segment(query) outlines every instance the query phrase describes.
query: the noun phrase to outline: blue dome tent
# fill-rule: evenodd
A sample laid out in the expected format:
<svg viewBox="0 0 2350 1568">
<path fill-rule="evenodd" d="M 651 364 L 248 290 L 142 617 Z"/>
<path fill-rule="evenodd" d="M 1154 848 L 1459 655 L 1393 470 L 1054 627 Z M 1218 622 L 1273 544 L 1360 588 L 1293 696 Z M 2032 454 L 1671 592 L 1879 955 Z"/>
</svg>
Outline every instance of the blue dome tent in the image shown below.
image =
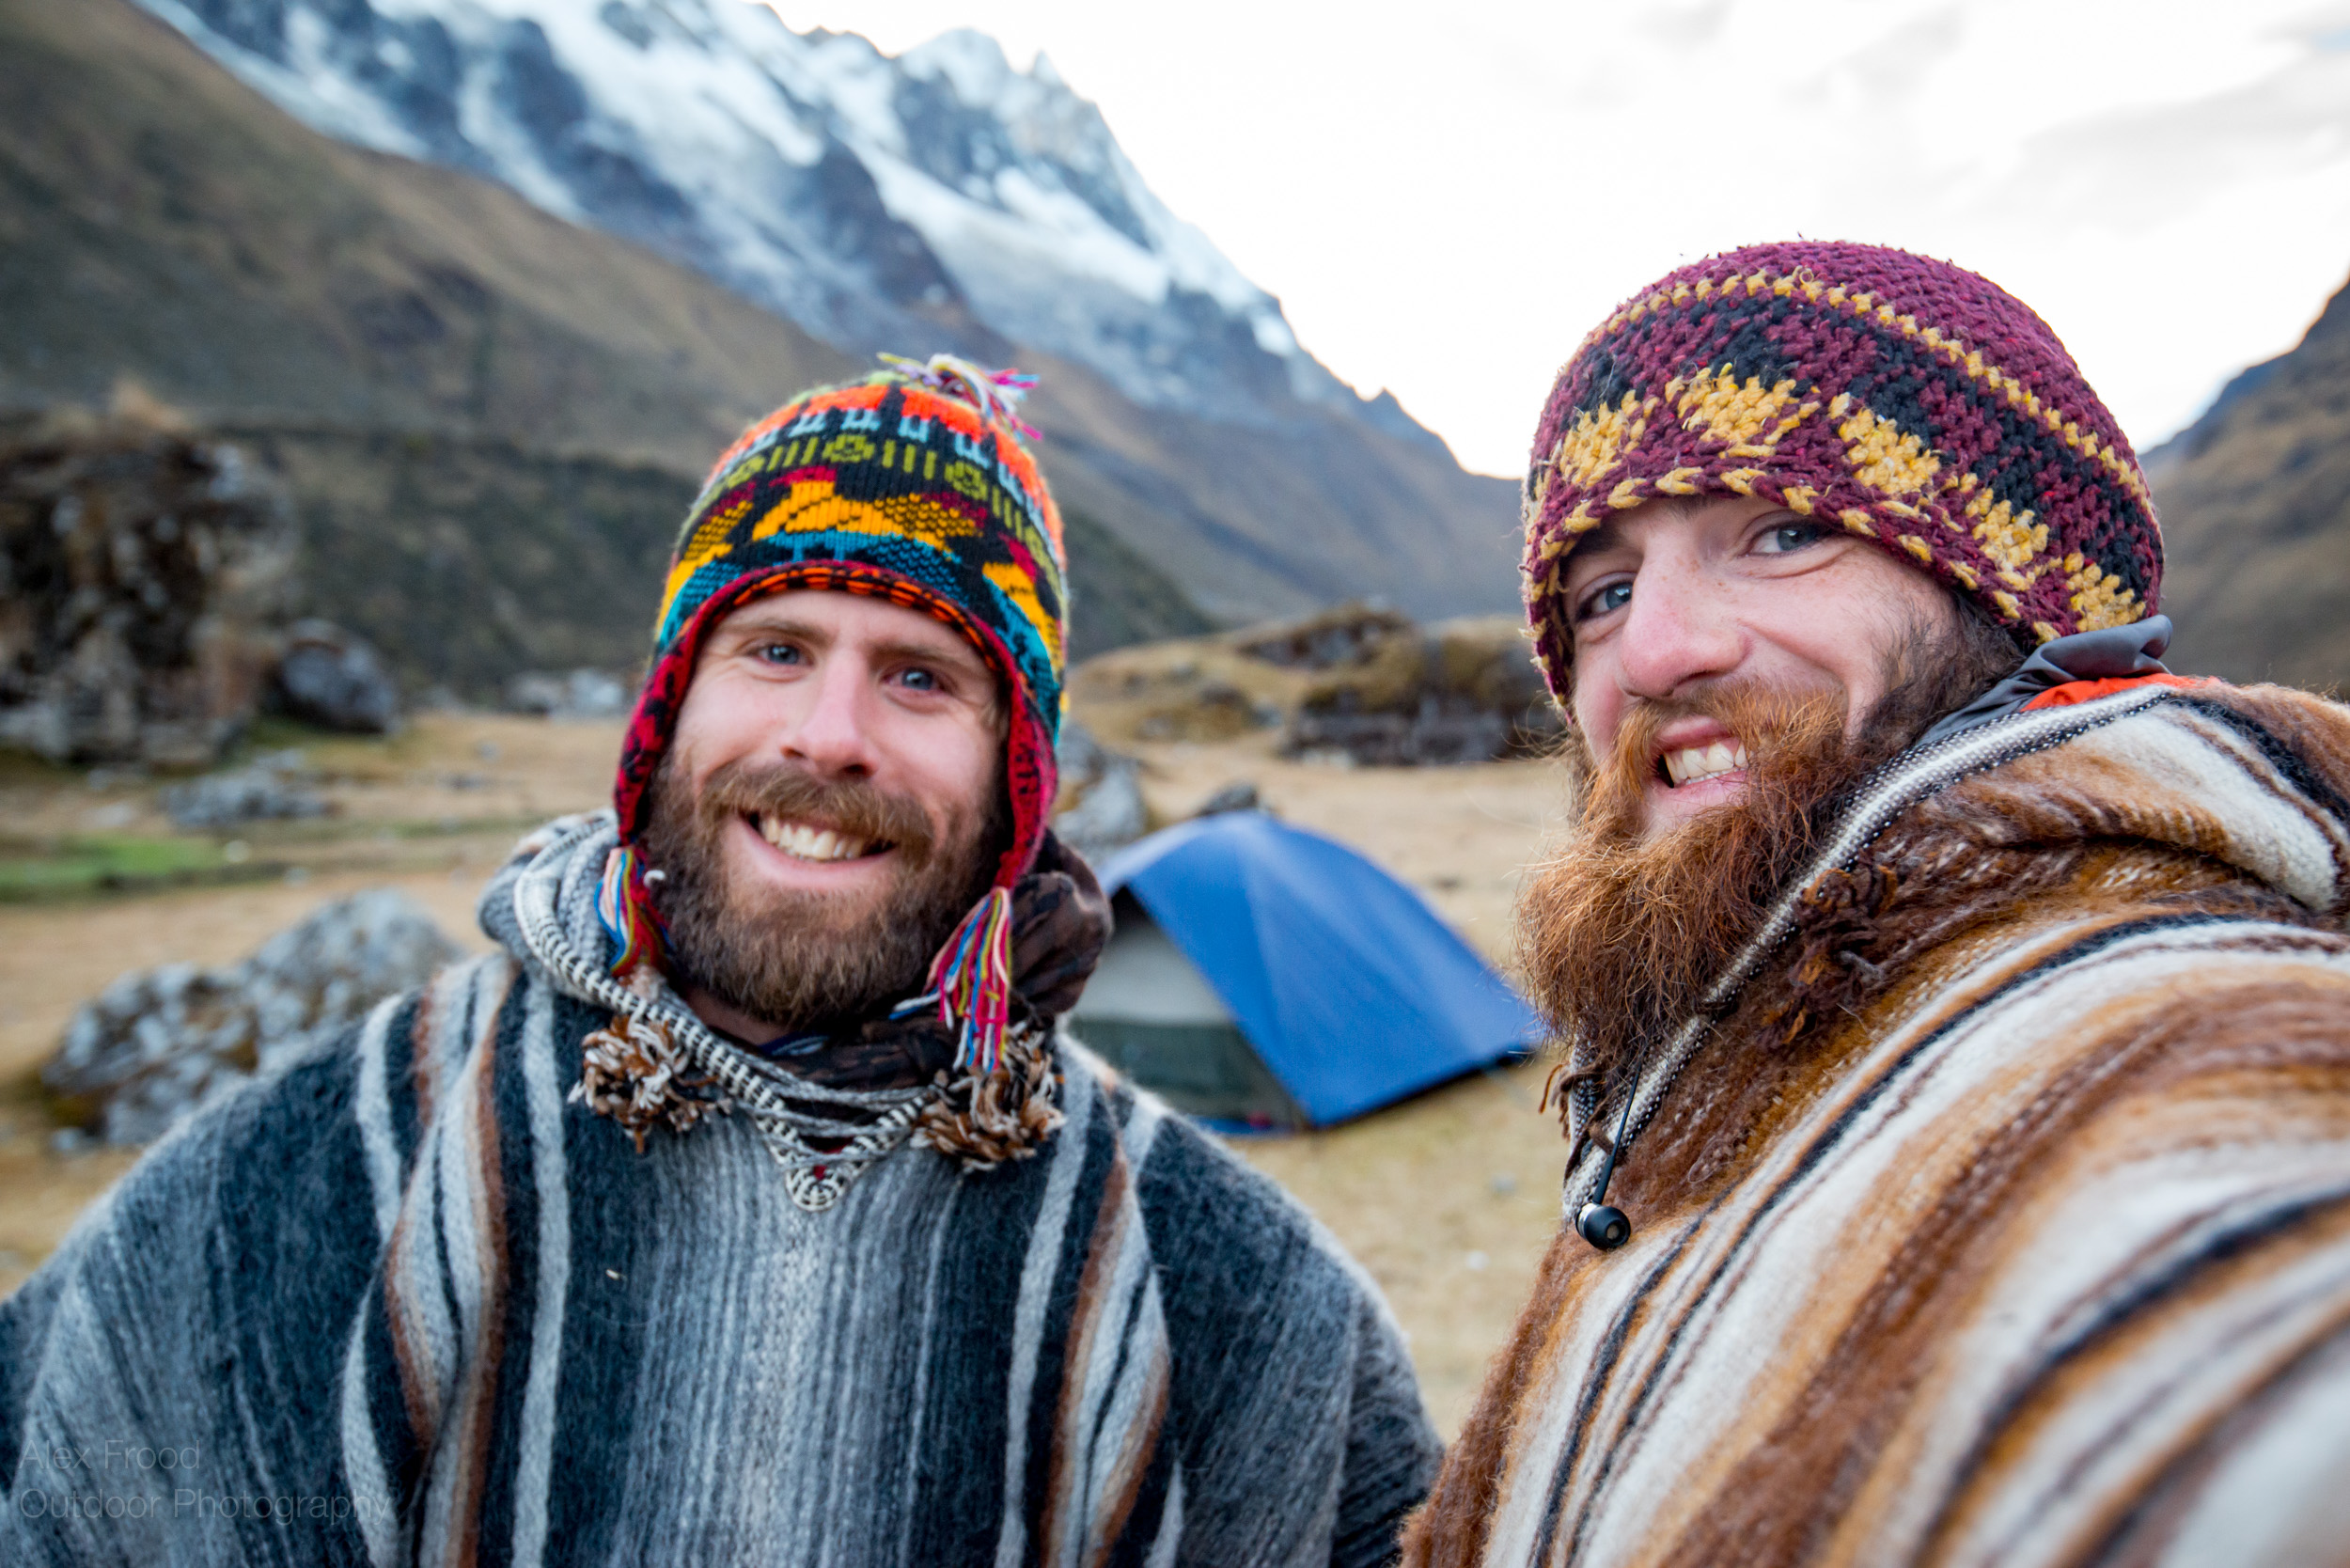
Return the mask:
<svg viewBox="0 0 2350 1568">
<path fill-rule="evenodd" d="M 1101 870 L 1118 928 L 1069 1024 L 1078 1039 L 1180 1108 L 1214 1120 L 1260 1126 L 1324 1126 L 1347 1120 L 1523 1051 L 1542 1037 L 1533 1012 L 1411 889 L 1349 848 L 1256 811 L 1202 817 L 1152 836 L 1111 857 Z"/>
</svg>

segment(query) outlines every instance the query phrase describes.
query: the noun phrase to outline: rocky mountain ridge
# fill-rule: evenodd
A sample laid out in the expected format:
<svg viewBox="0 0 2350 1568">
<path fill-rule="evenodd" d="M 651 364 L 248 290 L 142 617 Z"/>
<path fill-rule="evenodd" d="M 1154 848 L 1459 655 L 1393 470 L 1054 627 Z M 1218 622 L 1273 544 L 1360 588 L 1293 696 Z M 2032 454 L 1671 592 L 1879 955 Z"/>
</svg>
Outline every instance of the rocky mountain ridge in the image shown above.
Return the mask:
<svg viewBox="0 0 2350 1568">
<path fill-rule="evenodd" d="M 2189 429 L 2145 454 L 2144 463 L 2165 532 L 2167 563 L 2160 603 L 2179 630 L 2167 662 L 2174 668 L 2243 682 L 2268 680 L 2340 692 L 2350 678 L 2350 284 L 2336 292 L 2293 351 L 2239 373 Z"/>
<path fill-rule="evenodd" d="M 863 362 L 735 292 L 634 243 L 561 220 L 481 178 L 333 141 L 285 115 L 129 0 L 0 0 L 0 411 L 107 402 L 126 377 L 282 474 L 300 519 L 311 611 L 354 628 L 397 660 L 411 691 L 440 683 L 486 700 L 519 671 L 590 665 L 625 675 L 641 656 L 661 560 L 704 467 L 742 426 L 799 386 L 857 374 Z M 1422 617 L 1487 609 L 1514 598 L 1512 487 L 1463 472 L 1434 443 L 1392 437 L 1339 409 L 1292 402 L 1280 421 L 1244 426 L 1136 403 L 1099 371 L 987 334 L 992 353 L 1044 374 L 1029 416 L 1045 432 L 1039 454 L 1071 525 L 1078 652 L 1378 594 Z"/>
<path fill-rule="evenodd" d="M 854 34 L 793 33 L 766 6 L 712 0 L 139 0 L 250 86 L 316 130 L 360 146 L 466 170 L 505 184 L 550 213 L 631 239 L 713 277 L 846 352 L 941 342 L 980 351 L 988 335 L 1088 367 L 1136 402 L 1246 425 L 1283 421 L 1299 403 L 1336 410 L 1404 440 L 1436 441 L 1387 398 L 1361 400 L 1302 350 L 1275 301 L 1157 199 L 1094 107 L 1067 86 L 1045 57 L 1018 72 L 985 34 L 959 29 L 893 58 Z"/>
</svg>

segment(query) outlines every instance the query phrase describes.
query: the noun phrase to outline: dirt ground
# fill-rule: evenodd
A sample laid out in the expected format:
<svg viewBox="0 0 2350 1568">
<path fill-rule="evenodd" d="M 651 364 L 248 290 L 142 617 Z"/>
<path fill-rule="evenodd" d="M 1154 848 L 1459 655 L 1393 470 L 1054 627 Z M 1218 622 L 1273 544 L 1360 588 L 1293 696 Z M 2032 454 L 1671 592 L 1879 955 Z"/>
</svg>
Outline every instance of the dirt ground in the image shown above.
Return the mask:
<svg viewBox="0 0 2350 1568">
<path fill-rule="evenodd" d="M 241 827 L 221 857 L 251 881 L 0 904 L 0 1294 L 13 1290 L 55 1246 L 74 1217 L 130 1167 L 132 1154 L 103 1150 L 59 1151 L 39 1096 L 36 1074 L 77 1005 L 122 971 L 167 962 L 232 963 L 320 903 L 365 886 L 394 886 L 414 894 L 460 942 L 482 944 L 471 913 L 479 884 L 525 825 L 561 811 L 593 808 L 605 799 L 619 727 L 490 715 L 427 714 L 389 743 L 297 737 L 336 810 L 325 820 Z M 1239 1140 L 1239 1152 L 1300 1197 L 1381 1283 L 1409 1338 L 1432 1413 L 1448 1436 L 1459 1428 L 1488 1358 L 1526 1294 L 1557 1223 L 1558 1131 L 1535 1110 L 1543 1071 L 1530 1065 L 1470 1078 L 1328 1133 Z M 1227 741 L 1136 745 L 1154 819 L 1179 821 L 1221 786 L 1245 778 L 1284 818 L 1355 845 L 1422 890 L 1445 917 L 1497 963 L 1506 957 L 1510 909 L 1519 873 L 1559 816 L 1556 773 L 1537 761 L 1436 770 L 1353 769 L 1277 760 L 1267 731 Z M 22 769 L 0 776 L 0 817 L 18 850 L 99 833 L 172 837 L 152 782 L 92 786 L 73 775 Z"/>
</svg>

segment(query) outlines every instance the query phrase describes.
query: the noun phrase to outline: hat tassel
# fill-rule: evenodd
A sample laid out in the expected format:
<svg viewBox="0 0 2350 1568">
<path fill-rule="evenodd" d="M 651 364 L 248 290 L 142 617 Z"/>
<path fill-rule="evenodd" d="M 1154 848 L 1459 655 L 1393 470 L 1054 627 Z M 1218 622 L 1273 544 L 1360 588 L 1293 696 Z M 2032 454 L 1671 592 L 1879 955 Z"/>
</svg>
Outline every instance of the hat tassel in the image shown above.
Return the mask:
<svg viewBox="0 0 2350 1568">
<path fill-rule="evenodd" d="M 1010 891 L 998 886 L 980 901 L 941 949 L 931 970 L 930 989 L 935 994 L 941 1021 L 951 1029 L 959 1027 L 954 1066 L 983 1077 L 994 1073 L 999 1064 L 1010 1023 L 1012 984 L 1011 948 L 1012 908 Z"/>
<path fill-rule="evenodd" d="M 597 894 L 596 908 L 599 918 L 612 939 L 617 951 L 608 972 L 625 978 L 641 965 L 657 965 L 659 954 L 659 933 L 650 907 L 650 897 L 639 858 L 634 849 L 620 844 L 608 853 Z"/>
</svg>

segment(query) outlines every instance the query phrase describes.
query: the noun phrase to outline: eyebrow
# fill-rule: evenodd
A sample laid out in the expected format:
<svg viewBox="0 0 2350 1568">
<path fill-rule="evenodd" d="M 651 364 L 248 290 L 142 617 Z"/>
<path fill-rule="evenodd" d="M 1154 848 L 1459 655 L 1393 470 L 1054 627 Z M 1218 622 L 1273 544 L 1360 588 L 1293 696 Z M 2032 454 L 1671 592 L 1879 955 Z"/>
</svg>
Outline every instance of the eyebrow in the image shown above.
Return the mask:
<svg viewBox="0 0 2350 1568">
<path fill-rule="evenodd" d="M 964 639 L 957 637 L 951 648 L 935 643 L 894 640 L 874 644 L 874 651 L 885 658 L 902 658 L 947 664 L 967 664 L 971 668 L 992 675 L 993 668 L 984 658 Z"/>
<path fill-rule="evenodd" d="M 753 614 L 728 620 L 720 630 L 719 635 L 738 637 L 758 636 L 780 636 L 794 637 L 825 646 L 834 640 L 829 633 L 811 623 L 785 617 Z"/>
<path fill-rule="evenodd" d="M 1575 554 L 1586 554 L 1622 546 L 1625 542 L 1622 531 L 1617 521 L 1611 518 L 1599 524 L 1579 537 L 1574 546 Z"/>
</svg>

